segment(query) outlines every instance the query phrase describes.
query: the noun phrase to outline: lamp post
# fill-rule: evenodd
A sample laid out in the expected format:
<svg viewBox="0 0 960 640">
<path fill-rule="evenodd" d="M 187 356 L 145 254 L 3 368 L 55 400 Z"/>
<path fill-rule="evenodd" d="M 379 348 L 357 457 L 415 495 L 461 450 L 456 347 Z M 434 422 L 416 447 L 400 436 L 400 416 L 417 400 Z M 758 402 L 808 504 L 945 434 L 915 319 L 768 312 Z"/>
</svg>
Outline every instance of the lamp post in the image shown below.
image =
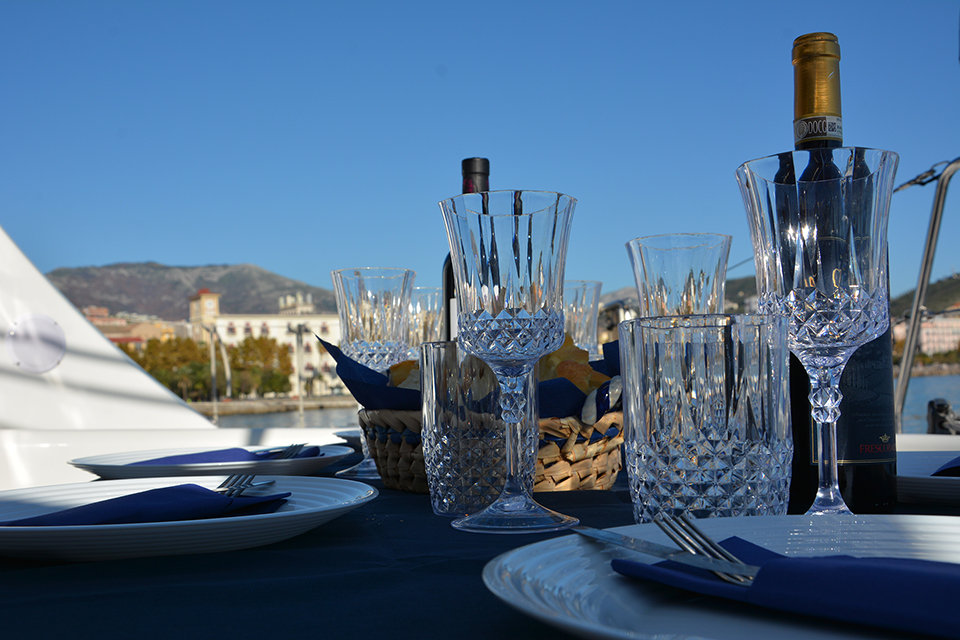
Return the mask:
<svg viewBox="0 0 960 640">
<path fill-rule="evenodd" d="M 298 405 L 300 428 L 305 427 L 304 406 L 302 383 L 302 371 L 301 356 L 303 343 L 302 338 L 303 333 L 307 330 L 307 326 L 301 323 L 294 326 L 288 324 L 287 330 L 288 334 L 296 334 L 295 362 L 296 372 L 296 391 L 298 399 Z"/>
<path fill-rule="evenodd" d="M 226 349 L 218 333 L 215 325 L 202 325 L 203 329 L 210 334 L 211 390 L 211 401 L 213 405 L 213 412 L 212 423 L 217 425 L 219 417 L 218 408 L 217 373 L 216 360 L 216 343 L 219 341 L 221 356 L 223 360 L 225 372 L 225 395 L 227 399 L 231 398 L 232 374 Z"/>
</svg>

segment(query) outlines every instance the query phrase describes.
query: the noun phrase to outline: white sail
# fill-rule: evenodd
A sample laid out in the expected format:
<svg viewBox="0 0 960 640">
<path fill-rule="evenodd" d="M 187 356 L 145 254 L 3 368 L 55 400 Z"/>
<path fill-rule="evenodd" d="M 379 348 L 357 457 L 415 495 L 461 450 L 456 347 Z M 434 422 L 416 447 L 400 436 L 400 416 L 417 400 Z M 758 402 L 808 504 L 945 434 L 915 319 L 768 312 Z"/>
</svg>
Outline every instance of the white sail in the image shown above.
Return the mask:
<svg viewBox="0 0 960 640">
<path fill-rule="evenodd" d="M 57 430 L 76 429 L 215 429 L 211 422 L 154 379 L 118 349 L 63 296 L 29 260 L 4 231 L 0 228 L 0 326 L 3 330 L 3 344 L 0 350 L 0 428 Z"/>
</svg>

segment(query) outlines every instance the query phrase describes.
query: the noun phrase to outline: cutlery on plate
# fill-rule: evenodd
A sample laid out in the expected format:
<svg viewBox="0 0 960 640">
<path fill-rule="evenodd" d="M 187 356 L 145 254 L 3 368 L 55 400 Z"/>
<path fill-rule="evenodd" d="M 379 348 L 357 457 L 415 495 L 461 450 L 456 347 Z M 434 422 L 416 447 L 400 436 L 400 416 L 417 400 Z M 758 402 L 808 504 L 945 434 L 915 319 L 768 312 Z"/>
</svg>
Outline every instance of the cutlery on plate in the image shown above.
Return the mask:
<svg viewBox="0 0 960 640">
<path fill-rule="evenodd" d="M 257 483 L 253 483 L 254 475 L 244 474 L 234 474 L 226 478 L 215 490 L 228 497 L 236 497 L 242 494 L 247 489 L 266 486 L 274 484 L 273 480 Z"/>
<path fill-rule="evenodd" d="M 755 577 L 760 568 L 758 567 L 728 560 L 722 560 L 674 548 L 608 531 L 578 525 L 571 528 L 571 530 L 585 537 L 632 550 L 645 554 L 714 572 L 743 576 L 749 578 Z M 750 584 L 737 581 L 738 584 Z"/>
<path fill-rule="evenodd" d="M 691 553 L 734 563 L 741 567 L 746 566 L 741 560 L 718 544 L 712 539 L 701 531 L 687 516 L 683 514 L 679 516 L 665 516 L 653 522 L 682 549 Z M 740 571 L 733 573 L 714 571 L 717 576 L 729 583 L 748 586 L 754 576 L 745 574 Z"/>
</svg>

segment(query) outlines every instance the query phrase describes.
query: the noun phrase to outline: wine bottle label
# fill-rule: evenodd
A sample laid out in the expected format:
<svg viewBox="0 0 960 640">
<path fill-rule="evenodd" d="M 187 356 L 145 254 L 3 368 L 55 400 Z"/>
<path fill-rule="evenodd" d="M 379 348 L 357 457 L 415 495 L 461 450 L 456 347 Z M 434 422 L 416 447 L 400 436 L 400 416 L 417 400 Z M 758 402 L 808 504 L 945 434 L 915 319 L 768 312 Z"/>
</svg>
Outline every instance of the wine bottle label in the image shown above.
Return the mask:
<svg viewBox="0 0 960 640">
<path fill-rule="evenodd" d="M 890 336 L 888 332 L 875 340 L 862 346 L 853 354 L 841 378 L 841 390 L 843 397 L 841 404 L 841 417 L 837 424 L 837 454 L 838 464 L 870 464 L 896 462 L 896 437 L 894 417 L 894 394 L 892 382 L 889 349 L 884 350 L 884 341 L 889 341 Z M 817 462 L 818 452 L 816 446 L 811 446 L 813 464 Z"/>
<path fill-rule="evenodd" d="M 837 140 L 842 142 L 843 138 L 842 123 L 842 118 L 837 116 L 816 116 L 795 120 L 794 124 L 795 134 L 795 144 L 812 140 Z"/>
</svg>

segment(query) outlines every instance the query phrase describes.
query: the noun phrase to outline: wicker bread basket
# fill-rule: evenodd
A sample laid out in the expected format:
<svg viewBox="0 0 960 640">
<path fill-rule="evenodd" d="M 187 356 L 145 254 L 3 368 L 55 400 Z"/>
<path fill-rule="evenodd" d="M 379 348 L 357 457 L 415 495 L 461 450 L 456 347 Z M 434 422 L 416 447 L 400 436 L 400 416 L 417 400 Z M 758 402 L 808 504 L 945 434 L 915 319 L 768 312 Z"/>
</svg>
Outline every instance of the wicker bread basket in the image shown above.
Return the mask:
<svg viewBox="0 0 960 640">
<path fill-rule="evenodd" d="M 621 466 L 620 448 L 623 441 L 623 412 L 612 412 L 605 415 L 593 426 L 586 425 L 574 417 L 541 419 L 540 424 L 540 445 L 533 491 L 556 491 L 598 489 L 608 489 L 614 484 Z M 422 424 L 420 411 L 360 410 L 359 422 L 381 478 L 387 488 L 425 494 L 429 493 L 420 434 Z"/>
</svg>

